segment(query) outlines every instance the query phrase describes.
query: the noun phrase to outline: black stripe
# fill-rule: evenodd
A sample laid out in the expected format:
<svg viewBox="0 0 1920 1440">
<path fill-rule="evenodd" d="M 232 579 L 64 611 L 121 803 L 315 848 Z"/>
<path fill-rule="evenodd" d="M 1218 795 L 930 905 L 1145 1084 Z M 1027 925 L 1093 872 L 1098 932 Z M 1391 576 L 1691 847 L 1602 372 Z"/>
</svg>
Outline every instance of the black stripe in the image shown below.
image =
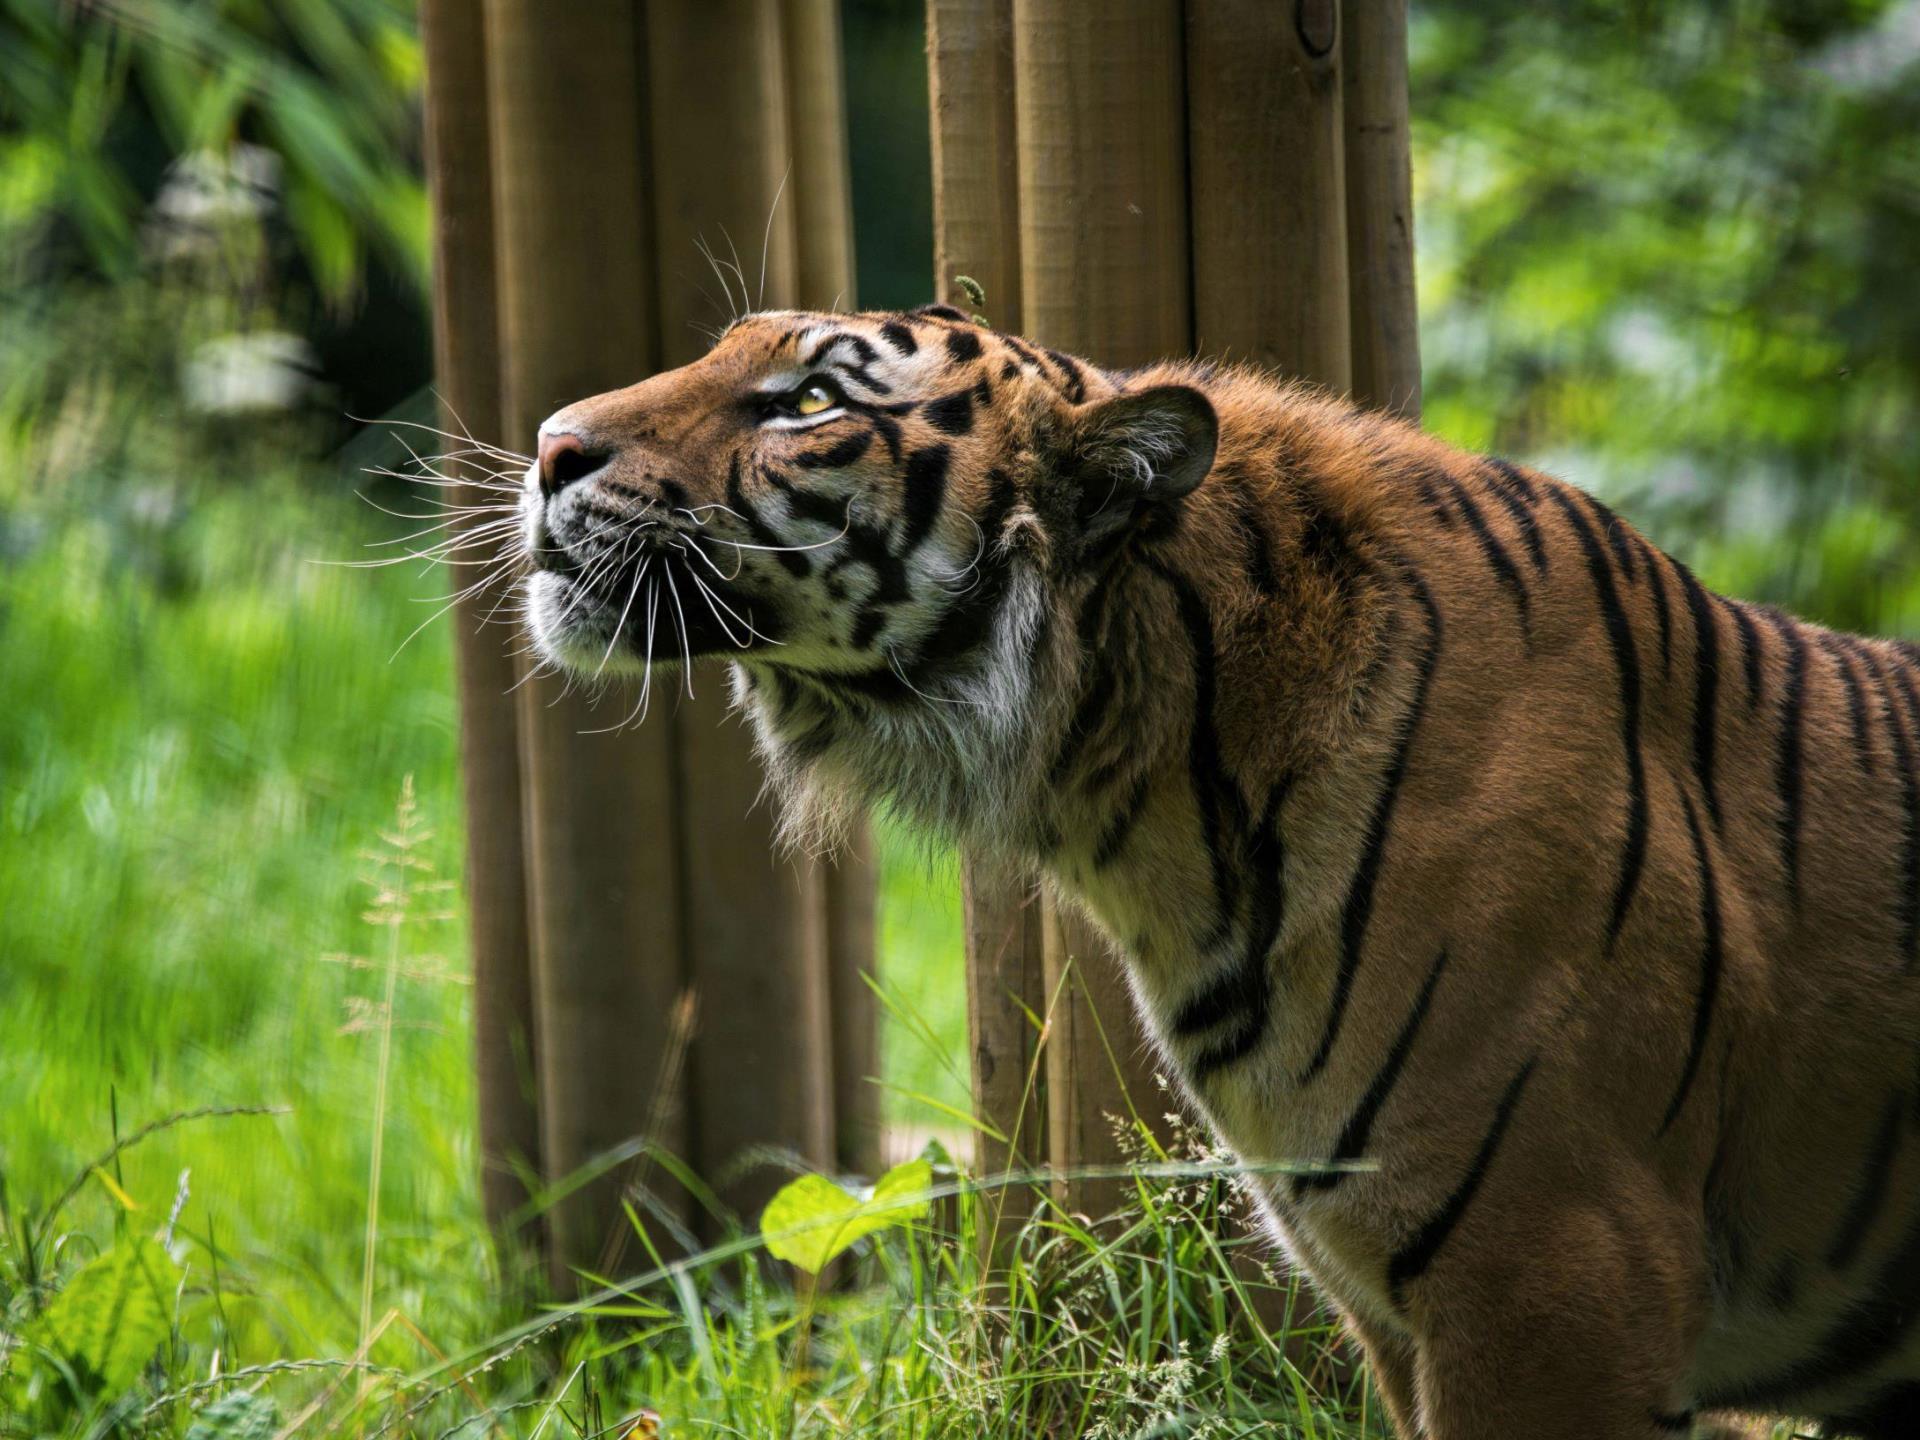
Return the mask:
<svg viewBox="0 0 1920 1440">
<path fill-rule="evenodd" d="M 1678 1432 L 1684 1434 L 1691 1434 L 1695 1419 L 1694 1411 L 1687 1410 L 1669 1412 L 1656 1409 L 1649 1410 L 1649 1418 L 1657 1428 Z"/>
<path fill-rule="evenodd" d="M 1766 1299 L 1768 1304 L 1779 1312 L 1790 1312 L 1797 1307 L 1800 1296 L 1800 1262 L 1794 1257 L 1788 1257 L 1780 1262 L 1767 1282 L 1766 1289 Z"/>
<path fill-rule="evenodd" d="M 1537 1064 L 1537 1059 L 1528 1061 L 1510 1081 L 1500 1101 L 1492 1123 L 1465 1177 L 1443 1205 L 1389 1261 L 1387 1279 L 1395 1303 L 1404 1307 L 1404 1289 L 1424 1274 L 1461 1220 L 1485 1178 L 1509 1125 L 1522 1093 Z"/>
<path fill-rule="evenodd" d="M 1636 538 L 1623 520 L 1609 507 L 1591 496 L 1587 496 L 1588 503 L 1597 514 L 1601 530 L 1622 572 L 1630 584 L 1638 585 L 1638 574 L 1632 541 Z"/>
<path fill-rule="evenodd" d="M 1425 981 L 1386 1058 L 1357 1107 L 1344 1126 L 1329 1159 L 1334 1164 L 1350 1163 L 1363 1158 L 1375 1120 L 1398 1080 L 1427 1013 L 1449 954 L 1443 947 L 1434 960 Z M 1353 1172 L 1337 1170 L 1297 1177 L 1293 1187 L 1297 1199 L 1310 1190 L 1331 1190 Z"/>
<path fill-rule="evenodd" d="M 840 468 L 854 463 L 864 456 L 872 443 L 873 432 L 864 430 L 845 437 L 826 450 L 799 454 L 793 462 L 802 469 L 825 469 Z"/>
<path fill-rule="evenodd" d="M 1017 336 L 1009 335 L 1000 335 L 996 337 L 1026 365 L 1038 370 L 1044 368 L 1036 352 Z"/>
<path fill-rule="evenodd" d="M 1456 507 L 1465 518 L 1485 559 L 1502 585 L 1511 593 L 1518 609 L 1523 636 L 1531 637 L 1530 595 L 1525 583 L 1504 546 L 1488 526 L 1482 511 L 1458 480 L 1443 470 L 1435 470 L 1435 474 Z"/>
<path fill-rule="evenodd" d="M 1722 600 L 1733 617 L 1740 634 L 1747 692 L 1747 706 L 1750 713 L 1756 711 L 1762 692 L 1762 642 L 1757 627 L 1747 606 L 1738 601 Z"/>
<path fill-rule="evenodd" d="M 911 356 L 917 352 L 918 344 L 910 326 L 899 320 L 888 320 L 881 325 L 881 334 L 901 356 Z"/>
<path fill-rule="evenodd" d="M 1709 816 L 1717 832 L 1724 827 L 1715 778 L 1715 750 L 1717 737 L 1718 635 L 1711 598 L 1685 564 L 1673 561 L 1694 624 L 1694 657 L 1695 691 L 1693 710 L 1693 769 L 1701 787 Z"/>
<path fill-rule="evenodd" d="M 835 718 L 831 713 L 821 717 L 802 734 L 786 743 L 784 748 L 787 758 L 796 763 L 807 764 L 817 759 L 831 747 L 835 738 Z"/>
<path fill-rule="evenodd" d="M 1143 771 L 1121 808 L 1109 822 L 1097 845 L 1092 862 L 1096 870 L 1104 868 L 1117 858 L 1143 813 L 1150 788 L 1151 771 Z"/>
<path fill-rule="evenodd" d="M 978 358 L 982 352 L 980 340 L 972 330 L 956 328 L 947 332 L 945 336 L 945 345 L 950 359 L 955 363 L 966 363 Z"/>
<path fill-rule="evenodd" d="M 742 486 L 740 457 L 737 452 L 730 457 L 727 487 L 728 505 L 746 525 L 753 543 L 770 548 L 777 562 L 795 577 L 806 577 L 812 570 L 808 555 L 786 548 L 786 542 L 767 525 L 751 502 L 745 497 Z"/>
<path fill-rule="evenodd" d="M 1902 921 L 1901 953 L 1910 972 L 1920 958 L 1915 947 L 1920 935 L 1920 770 L 1916 769 L 1916 745 L 1920 745 L 1920 695 L 1916 695 L 1911 678 L 1904 669 L 1892 668 L 1889 684 L 1906 698 L 1907 715 L 1899 717 L 1897 699 L 1889 697 L 1888 713 L 1893 722 L 1897 760 L 1902 780 L 1905 889 L 1900 899 L 1899 913 Z"/>
<path fill-rule="evenodd" d="M 1198 591 L 1183 577 L 1155 559 L 1148 560 L 1149 567 L 1171 588 L 1192 650 L 1194 697 L 1189 739 L 1189 767 L 1192 788 L 1201 823 L 1202 838 L 1210 860 L 1216 907 L 1216 921 L 1200 944 L 1204 951 L 1224 939 L 1231 927 L 1237 903 L 1237 882 L 1222 841 L 1221 808 L 1223 801 L 1231 808 L 1239 807 L 1239 790 L 1227 780 L 1215 725 L 1216 654 L 1211 615 Z"/>
<path fill-rule="evenodd" d="M 849 398 L 846 402 L 846 407 L 849 412 L 867 417 L 873 424 L 887 448 L 890 460 L 896 465 L 901 461 L 902 443 L 902 428 L 893 411 L 902 408 L 897 406 L 882 406 Z"/>
<path fill-rule="evenodd" d="M 1881 1263 L 1868 1296 L 1848 1307 L 1806 1358 L 1767 1378 L 1750 1382 L 1705 1400 L 1709 1408 L 1746 1409 L 1789 1408 L 1809 1394 L 1876 1367 L 1906 1346 L 1911 1325 L 1920 1314 L 1913 1297 L 1920 1292 L 1920 1217 L 1914 1217 L 1894 1251 Z"/>
<path fill-rule="evenodd" d="M 923 415 L 937 430 L 949 435 L 967 434 L 973 426 L 974 389 L 970 386 L 927 402 Z"/>
<path fill-rule="evenodd" d="M 934 629 L 920 644 L 913 664 L 914 671 L 924 671 L 972 653 L 989 638 L 1005 597 L 1011 577 L 1008 562 L 998 547 L 1004 526 L 1017 500 L 1017 492 L 1008 473 L 996 467 L 988 472 L 988 499 L 978 519 L 982 545 L 976 560 L 976 580 L 941 616 Z"/>
<path fill-rule="evenodd" d="M 1870 645 L 1848 636 L 1843 640 L 1863 662 L 1879 694 L 1892 746 L 1894 770 L 1901 783 L 1901 873 L 1905 883 L 1897 882 L 1896 913 L 1899 926 L 1899 953 L 1907 965 L 1912 963 L 1916 938 L 1920 938 L 1920 775 L 1916 775 L 1913 748 L 1886 673 Z"/>
<path fill-rule="evenodd" d="M 926 538 L 937 518 L 945 496 L 946 478 L 951 456 L 947 445 L 939 444 L 917 451 L 908 457 L 905 470 L 903 507 L 904 523 L 897 551 L 902 555 L 910 554 Z"/>
<path fill-rule="evenodd" d="M 1313 1080 L 1325 1066 L 1339 1034 L 1350 999 L 1374 905 L 1375 892 L 1400 787 L 1405 777 L 1443 646 L 1442 617 L 1429 589 L 1420 576 L 1410 573 L 1407 577 L 1427 620 L 1427 640 L 1418 659 L 1414 691 L 1397 747 L 1374 805 L 1360 857 L 1350 881 L 1342 912 L 1341 953 L 1329 1013 L 1315 1052 L 1298 1077 L 1301 1084 Z"/>
<path fill-rule="evenodd" d="M 1085 376 L 1080 366 L 1073 358 L 1055 350 L 1049 349 L 1044 352 L 1064 376 L 1063 394 L 1070 403 L 1079 404 L 1084 400 L 1086 393 Z"/>
<path fill-rule="evenodd" d="M 805 358 L 804 363 L 810 367 L 819 364 L 822 358 L 841 342 L 850 338 L 845 332 L 832 332 L 816 344 L 814 348 Z"/>
<path fill-rule="evenodd" d="M 1691 795 L 1681 787 L 1680 791 L 1700 889 L 1700 917 L 1702 933 L 1699 976 L 1691 1037 L 1681 1074 L 1657 1133 L 1664 1136 L 1680 1114 L 1695 1082 L 1711 1027 L 1723 963 L 1723 928 L 1715 869 Z"/>
<path fill-rule="evenodd" d="M 1826 1258 L 1831 1269 L 1844 1270 L 1856 1259 L 1868 1233 L 1885 1207 L 1891 1181 L 1893 1164 L 1898 1149 L 1906 1100 L 1904 1096 L 1896 1093 L 1887 1103 L 1869 1147 L 1864 1168 Z"/>
<path fill-rule="evenodd" d="M 771 472 L 763 470 L 763 475 L 783 493 L 788 510 L 795 519 L 808 520 L 838 530 L 848 530 L 852 502 L 850 497 L 835 497 L 808 490 L 793 488 Z"/>
<path fill-rule="evenodd" d="M 1549 570 L 1549 560 L 1542 534 L 1532 507 L 1537 497 L 1531 486 L 1515 467 L 1503 459 L 1491 457 L 1487 460 L 1490 490 L 1507 511 L 1528 549 L 1531 560 L 1537 572 L 1543 575 Z"/>
<path fill-rule="evenodd" d="M 867 389 L 878 395 L 888 395 L 892 393 L 892 386 L 875 378 L 867 365 L 841 360 L 837 360 L 832 363 L 832 368 Z"/>
<path fill-rule="evenodd" d="M 1284 850 L 1279 828 L 1279 815 L 1291 785 L 1290 775 L 1272 787 L 1248 848 L 1250 896 L 1247 938 L 1235 969 L 1183 1008 L 1173 1023 L 1177 1033 L 1192 1035 L 1230 1018 L 1235 1023 L 1228 1033 L 1201 1051 L 1192 1062 L 1192 1080 L 1196 1084 L 1248 1055 L 1263 1039 L 1269 1023 L 1272 985 L 1270 958 L 1285 916 Z"/>
<path fill-rule="evenodd" d="M 1763 613 L 1787 647 L 1788 660 L 1779 708 L 1780 731 L 1776 756 L 1775 781 L 1781 809 L 1778 821 L 1782 862 L 1790 903 L 1798 909 L 1801 891 L 1799 859 L 1802 825 L 1803 752 L 1804 712 L 1808 646 L 1796 622 L 1771 607 Z"/>
<path fill-rule="evenodd" d="M 1626 827 L 1621 864 L 1609 916 L 1606 947 L 1610 954 L 1618 938 L 1642 874 L 1647 846 L 1648 812 L 1644 763 L 1640 748 L 1641 678 L 1634 639 L 1606 557 L 1585 514 L 1565 489 L 1555 487 L 1547 493 L 1569 520 L 1582 549 L 1597 592 L 1619 676 L 1622 735 L 1628 782 Z"/>
<path fill-rule="evenodd" d="M 1077 759 L 1080 749 L 1093 734 L 1103 715 L 1115 684 L 1115 677 L 1106 662 L 1101 648 L 1107 603 L 1111 590 L 1104 577 L 1082 601 L 1077 617 L 1076 632 L 1083 665 L 1091 663 L 1092 677 L 1076 706 L 1049 773 L 1049 787 L 1058 788 Z"/>
<path fill-rule="evenodd" d="M 863 608 L 858 616 L 850 637 L 851 647 L 856 650 L 867 650 L 884 627 L 889 613 L 881 606 Z"/>
<path fill-rule="evenodd" d="M 1413 461 L 1404 466 L 1403 473 L 1419 492 L 1423 503 L 1436 520 L 1449 529 L 1453 528 L 1455 520 L 1453 512 L 1439 491 L 1435 478 L 1443 473 L 1436 467 L 1423 462 Z"/>
<path fill-rule="evenodd" d="M 1846 695 L 1857 761 L 1868 775 L 1874 774 L 1876 769 L 1871 739 L 1871 728 L 1866 701 L 1860 677 L 1851 655 L 1832 632 L 1822 631 L 1816 635 L 1821 648 L 1831 657 L 1840 674 Z"/>
<path fill-rule="evenodd" d="M 1643 540 L 1636 537 L 1635 542 L 1646 568 L 1654 598 L 1658 625 L 1662 679 L 1670 679 L 1672 672 L 1671 654 L 1672 620 L 1669 597 L 1660 554 Z"/>
<path fill-rule="evenodd" d="M 1243 489 L 1236 487 L 1230 491 L 1233 498 L 1231 513 L 1246 550 L 1246 570 L 1249 583 L 1262 598 L 1270 598 L 1279 592 L 1280 582 L 1273 561 L 1270 541 L 1254 500 Z"/>
</svg>

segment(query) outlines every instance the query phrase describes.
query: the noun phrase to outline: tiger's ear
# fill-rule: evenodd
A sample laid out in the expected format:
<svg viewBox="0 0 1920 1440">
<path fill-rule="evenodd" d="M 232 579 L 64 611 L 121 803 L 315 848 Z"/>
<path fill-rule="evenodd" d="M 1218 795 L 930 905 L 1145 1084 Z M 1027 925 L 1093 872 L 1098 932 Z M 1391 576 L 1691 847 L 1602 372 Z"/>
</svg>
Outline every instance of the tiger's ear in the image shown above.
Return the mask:
<svg viewBox="0 0 1920 1440">
<path fill-rule="evenodd" d="M 1117 396 L 1096 405 L 1083 414 L 1065 468 L 1078 483 L 1077 517 L 1083 544 L 1094 544 L 1124 528 L 1143 510 L 1186 496 L 1198 486 L 1212 466 L 1217 448 L 1218 422 L 1213 406 L 1200 391 L 1184 385 L 1164 385 Z"/>
</svg>

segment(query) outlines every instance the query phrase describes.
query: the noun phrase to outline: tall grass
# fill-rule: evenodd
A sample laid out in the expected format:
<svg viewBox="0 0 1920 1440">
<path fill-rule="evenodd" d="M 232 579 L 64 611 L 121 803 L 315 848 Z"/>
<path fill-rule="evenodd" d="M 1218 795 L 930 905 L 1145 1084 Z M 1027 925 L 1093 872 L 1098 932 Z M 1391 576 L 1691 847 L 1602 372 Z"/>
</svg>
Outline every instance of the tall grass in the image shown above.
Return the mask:
<svg viewBox="0 0 1920 1440">
<path fill-rule="evenodd" d="M 458 895 L 410 888 L 459 871 L 453 720 L 444 635 L 429 631 L 393 656 L 435 580 L 325 566 L 386 532 L 323 471 L 171 485 L 165 504 L 100 479 L 2 510 L 14 559 L 0 574 L 0 956 L 0 1435 L 333 1434 L 579 1436 L 629 1430 L 650 1410 L 668 1435 L 1356 1434 L 1357 1380 L 1319 1355 L 1320 1332 L 1265 1333 L 1241 1295 L 1259 1277 L 1208 1238 L 1224 1179 L 1145 1181 L 1123 1217 L 1100 1229 L 1045 1203 L 991 1278 L 978 1266 L 980 1201 L 943 1157 L 933 1221 L 874 1239 L 817 1293 L 761 1252 L 751 1217 L 722 1217 L 728 1243 L 559 1309 L 514 1310 L 497 1291 L 475 1191 L 465 987 L 421 982 L 461 970 L 457 926 L 431 923 Z M 939 1129 L 965 1100 L 957 929 L 950 863 L 912 859 L 889 837 L 881 917 L 889 1113 Z M 94 1349 L 73 1324 L 103 1297 L 160 1326 L 150 1355 Z M 209 1107 L 258 1106 L 274 1114 L 195 1115 Z M 628 1252 L 655 1255 L 663 1237 L 647 1230 Z M 399 816 L 392 797 L 407 774 L 417 778 Z"/>
</svg>

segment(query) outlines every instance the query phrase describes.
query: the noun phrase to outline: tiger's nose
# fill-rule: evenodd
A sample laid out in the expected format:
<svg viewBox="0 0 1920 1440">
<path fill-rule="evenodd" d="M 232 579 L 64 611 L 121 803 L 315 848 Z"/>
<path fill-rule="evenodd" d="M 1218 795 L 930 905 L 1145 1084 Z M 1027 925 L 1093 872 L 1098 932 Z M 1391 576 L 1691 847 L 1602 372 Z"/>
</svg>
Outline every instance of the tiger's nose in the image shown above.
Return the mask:
<svg viewBox="0 0 1920 1440">
<path fill-rule="evenodd" d="M 590 446 L 578 435 L 564 431 L 543 431 L 539 433 L 537 453 L 540 486 L 544 494 L 551 497 L 570 485 L 591 475 L 600 469 L 612 455 L 610 450 Z"/>
</svg>

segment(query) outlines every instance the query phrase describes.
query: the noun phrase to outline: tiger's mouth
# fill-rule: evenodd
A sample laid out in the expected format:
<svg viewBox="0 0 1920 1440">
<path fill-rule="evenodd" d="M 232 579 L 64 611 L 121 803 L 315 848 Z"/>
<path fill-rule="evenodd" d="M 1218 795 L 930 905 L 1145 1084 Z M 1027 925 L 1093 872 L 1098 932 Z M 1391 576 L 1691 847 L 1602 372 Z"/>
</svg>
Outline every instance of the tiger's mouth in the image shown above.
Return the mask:
<svg viewBox="0 0 1920 1440">
<path fill-rule="evenodd" d="M 701 658 L 743 658 L 781 645 L 780 627 L 768 604 L 745 591 L 692 536 L 666 518 L 627 517 L 611 539 L 594 525 L 594 515 L 550 514 L 547 505 L 529 507 L 523 543 L 528 563 L 527 616 L 536 647 L 545 659 L 575 673 L 643 673 L 656 665 L 689 664 Z"/>
</svg>

